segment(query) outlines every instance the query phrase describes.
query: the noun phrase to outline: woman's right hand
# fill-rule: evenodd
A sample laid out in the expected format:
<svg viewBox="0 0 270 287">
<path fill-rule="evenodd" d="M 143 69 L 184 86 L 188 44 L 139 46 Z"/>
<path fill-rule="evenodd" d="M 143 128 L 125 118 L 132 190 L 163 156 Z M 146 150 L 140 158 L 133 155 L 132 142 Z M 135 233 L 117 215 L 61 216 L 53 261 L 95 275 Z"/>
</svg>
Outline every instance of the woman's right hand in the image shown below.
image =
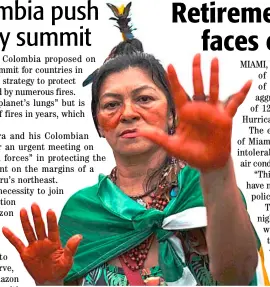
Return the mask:
<svg viewBox="0 0 270 287">
<path fill-rule="evenodd" d="M 178 123 L 174 134 L 170 135 L 162 129 L 150 125 L 137 130 L 136 135 L 146 137 L 162 147 L 171 155 L 184 161 L 191 166 L 203 172 L 213 171 L 225 167 L 229 161 L 231 154 L 231 138 L 233 117 L 236 113 L 237 109 L 243 102 L 251 87 L 252 81 L 248 81 L 239 92 L 235 93 L 225 105 L 219 101 L 219 66 L 217 57 L 213 59 L 211 65 L 209 100 L 206 101 L 201 70 L 201 60 L 200 53 L 194 56 L 193 65 L 193 80 L 194 92 L 193 101 L 188 100 L 187 94 L 178 80 L 177 74 L 172 65 L 168 66 L 168 78 L 175 104 L 178 118 Z"/>
<path fill-rule="evenodd" d="M 45 225 L 42 218 L 40 209 L 37 204 L 32 204 L 31 208 L 35 227 L 35 232 L 30 223 L 26 209 L 21 209 L 20 216 L 23 229 L 29 244 L 27 248 L 22 241 L 17 237 L 7 228 L 3 227 L 2 231 L 4 235 L 17 250 L 18 251 L 25 266 L 30 275 L 31 275 L 37 284 L 56 283 L 61 282 L 67 274 L 71 268 L 73 263 L 73 257 L 82 238 L 82 235 L 74 235 L 68 240 L 66 246 L 63 248 L 60 241 L 58 226 L 55 213 L 50 209 L 47 213 L 48 235 L 46 235 Z"/>
</svg>

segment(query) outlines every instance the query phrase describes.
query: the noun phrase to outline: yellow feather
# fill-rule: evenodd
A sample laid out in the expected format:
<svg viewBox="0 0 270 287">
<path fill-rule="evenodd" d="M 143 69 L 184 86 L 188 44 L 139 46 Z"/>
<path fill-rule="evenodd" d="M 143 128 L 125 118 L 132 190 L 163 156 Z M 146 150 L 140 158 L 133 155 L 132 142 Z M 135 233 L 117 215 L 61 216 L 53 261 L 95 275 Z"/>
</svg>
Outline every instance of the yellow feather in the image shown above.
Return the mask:
<svg viewBox="0 0 270 287">
<path fill-rule="evenodd" d="M 122 15 L 124 12 L 125 6 L 123 3 L 121 6 L 117 8 L 120 15 Z"/>
<path fill-rule="evenodd" d="M 121 33 L 122 35 L 123 42 L 124 41 L 128 40 L 127 39 L 124 33 Z"/>
</svg>

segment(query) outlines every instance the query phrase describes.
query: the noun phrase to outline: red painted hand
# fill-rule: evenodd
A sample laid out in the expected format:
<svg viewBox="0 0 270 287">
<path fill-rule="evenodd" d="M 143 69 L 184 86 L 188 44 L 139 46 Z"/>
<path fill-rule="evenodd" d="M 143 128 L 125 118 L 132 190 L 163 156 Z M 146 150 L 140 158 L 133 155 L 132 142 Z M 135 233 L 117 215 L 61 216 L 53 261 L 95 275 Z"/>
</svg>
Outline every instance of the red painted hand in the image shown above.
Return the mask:
<svg viewBox="0 0 270 287">
<path fill-rule="evenodd" d="M 25 266 L 30 275 L 32 276 L 36 283 L 41 284 L 48 282 L 59 282 L 64 278 L 72 266 L 73 262 L 73 257 L 82 238 L 81 235 L 75 235 L 68 240 L 66 247 L 62 248 L 59 236 L 57 221 L 55 214 L 52 210 L 47 211 L 48 233 L 47 237 L 45 230 L 45 225 L 43 221 L 39 207 L 37 204 L 32 204 L 32 212 L 36 234 L 35 233 L 29 221 L 28 215 L 26 210 L 22 209 L 20 213 L 21 221 L 25 235 L 29 243 L 28 247 L 6 227 L 2 229 L 4 235 L 17 250 L 18 251 Z"/>
<path fill-rule="evenodd" d="M 199 101 L 200 96 L 204 95 L 204 90 L 200 64 L 200 55 L 198 54 L 194 57 L 193 66 L 194 101 L 188 101 L 187 94 L 179 82 L 175 70 L 171 64 L 168 68 L 168 77 L 176 107 L 176 112 L 178 116 L 178 123 L 175 134 L 170 136 L 163 131 L 152 126 L 146 129 L 138 131 L 138 134 L 147 138 L 160 145 L 170 154 L 185 161 L 190 165 L 202 171 L 206 171 L 222 167 L 226 164 L 230 156 L 231 148 L 231 141 L 232 119 L 236 112 L 238 107 L 242 104 L 251 86 L 252 82 L 248 81 L 238 93 L 234 94 L 226 105 L 221 104 L 218 100 L 219 88 L 219 77 L 218 58 L 213 58 L 211 65 L 210 92 L 208 102 Z"/>
</svg>

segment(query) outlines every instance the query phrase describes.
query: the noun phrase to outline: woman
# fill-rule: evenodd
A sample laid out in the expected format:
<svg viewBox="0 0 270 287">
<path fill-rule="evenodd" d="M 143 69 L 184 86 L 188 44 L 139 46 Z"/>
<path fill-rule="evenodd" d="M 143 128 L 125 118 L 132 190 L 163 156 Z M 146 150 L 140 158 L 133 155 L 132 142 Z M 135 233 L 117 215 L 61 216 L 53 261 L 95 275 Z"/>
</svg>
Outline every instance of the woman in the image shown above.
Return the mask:
<svg viewBox="0 0 270 287">
<path fill-rule="evenodd" d="M 218 60 L 214 59 L 211 64 L 210 92 L 208 99 L 204 94 L 200 65 L 200 55 L 194 56 L 193 69 L 194 96 L 191 102 L 178 80 L 174 68 L 169 66 L 167 75 L 158 61 L 152 56 L 144 53 L 140 42 L 134 39 L 129 25 L 129 5 L 125 8 L 118 9 L 110 4 L 125 40 L 114 48 L 105 63 L 86 80 L 85 85 L 92 81 L 92 114 L 99 134 L 107 140 L 114 153 L 116 165 L 109 176 L 100 175 L 98 183 L 74 194 L 67 202 L 62 212 L 58 227 L 54 211 L 47 212 L 48 235 L 38 206 L 33 203 L 32 208 L 35 230 L 30 224 L 26 210 L 21 210 L 21 221 L 29 246 L 25 246 L 9 229 L 3 228 L 4 235 L 17 249 L 26 268 L 38 285 L 92 285 L 218 285 L 257 285 L 259 276 L 255 273 L 258 263 L 256 237 L 248 216 L 241 194 L 237 188 L 231 156 L 231 141 L 232 119 L 238 107 L 244 100 L 251 86 L 250 81 L 224 105 L 218 101 Z"/>
</svg>

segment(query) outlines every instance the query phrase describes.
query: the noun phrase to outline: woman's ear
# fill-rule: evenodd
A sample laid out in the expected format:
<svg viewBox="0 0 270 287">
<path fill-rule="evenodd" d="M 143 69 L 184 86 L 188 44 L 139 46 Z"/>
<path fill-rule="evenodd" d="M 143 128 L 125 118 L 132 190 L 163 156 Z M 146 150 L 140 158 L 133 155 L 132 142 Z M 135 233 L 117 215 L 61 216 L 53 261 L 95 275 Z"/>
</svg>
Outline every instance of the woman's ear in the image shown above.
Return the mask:
<svg viewBox="0 0 270 287">
<path fill-rule="evenodd" d="M 176 128 L 178 124 L 178 119 L 177 115 L 173 112 L 172 111 L 169 113 L 168 120 L 168 133 L 171 135 L 175 133 Z"/>
<path fill-rule="evenodd" d="M 169 131 L 175 128 L 175 123 L 174 116 L 172 112 L 169 113 L 168 121 L 168 125 Z"/>
<path fill-rule="evenodd" d="M 98 132 L 100 136 L 100 137 L 104 138 L 103 130 L 102 130 L 100 126 L 98 128 Z"/>
<path fill-rule="evenodd" d="M 169 127 L 171 128 L 174 124 L 173 114 L 171 112 L 169 116 L 168 123 Z"/>
</svg>

